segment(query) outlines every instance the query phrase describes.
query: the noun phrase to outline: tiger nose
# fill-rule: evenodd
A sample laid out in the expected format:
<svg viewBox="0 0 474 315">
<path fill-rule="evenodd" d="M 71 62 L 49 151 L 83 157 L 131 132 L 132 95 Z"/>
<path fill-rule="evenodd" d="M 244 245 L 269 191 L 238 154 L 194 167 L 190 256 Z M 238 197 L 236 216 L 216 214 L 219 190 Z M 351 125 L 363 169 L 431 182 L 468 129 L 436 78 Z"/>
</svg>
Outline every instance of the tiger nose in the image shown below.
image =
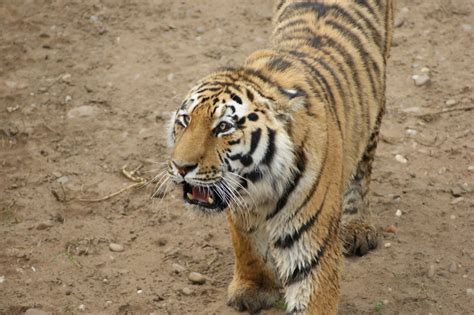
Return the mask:
<svg viewBox="0 0 474 315">
<path fill-rule="evenodd" d="M 174 161 L 173 162 L 173 163 L 177 170 L 179 174 L 183 177 L 187 174 L 195 169 L 198 165 L 197 163 L 193 164 L 181 164 Z"/>
</svg>

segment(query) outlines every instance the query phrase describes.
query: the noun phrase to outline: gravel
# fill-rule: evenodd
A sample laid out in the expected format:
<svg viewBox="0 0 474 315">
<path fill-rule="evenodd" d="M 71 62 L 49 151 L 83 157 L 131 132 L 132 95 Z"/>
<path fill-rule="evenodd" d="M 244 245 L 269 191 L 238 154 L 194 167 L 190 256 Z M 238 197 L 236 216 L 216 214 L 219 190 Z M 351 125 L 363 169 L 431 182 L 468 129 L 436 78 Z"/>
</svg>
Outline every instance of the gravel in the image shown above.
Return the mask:
<svg viewBox="0 0 474 315">
<path fill-rule="evenodd" d="M 114 243 L 110 243 L 109 245 L 109 249 L 113 252 L 122 252 L 124 251 L 124 247 L 120 244 Z"/>
<path fill-rule="evenodd" d="M 403 156 L 399 154 L 398 153 L 395 157 L 396 161 L 398 161 L 398 162 L 403 164 L 407 164 L 408 160 Z"/>
<path fill-rule="evenodd" d="M 457 273 L 458 267 L 456 263 L 456 261 L 455 263 L 454 261 L 450 263 L 448 267 L 448 271 L 451 273 Z"/>
<path fill-rule="evenodd" d="M 188 278 L 191 283 L 201 285 L 205 283 L 206 281 L 206 280 L 205 276 L 197 272 L 190 272 L 188 276 Z"/>
<path fill-rule="evenodd" d="M 184 295 L 189 296 L 193 294 L 194 292 L 195 291 L 190 288 L 186 287 L 181 290 L 181 291 Z"/>
<path fill-rule="evenodd" d="M 412 78 L 416 86 L 423 86 L 428 84 L 432 81 L 431 80 L 430 76 L 426 74 L 421 74 L 423 75 L 413 75 Z"/>
<path fill-rule="evenodd" d="M 429 278 L 433 278 L 435 274 L 435 266 L 431 264 L 429 267 L 427 274 L 427 275 Z"/>
<path fill-rule="evenodd" d="M 184 266 L 183 266 L 179 264 L 175 263 L 173 263 L 172 266 L 172 270 L 177 274 L 181 273 L 187 270 L 186 269 Z"/>
</svg>

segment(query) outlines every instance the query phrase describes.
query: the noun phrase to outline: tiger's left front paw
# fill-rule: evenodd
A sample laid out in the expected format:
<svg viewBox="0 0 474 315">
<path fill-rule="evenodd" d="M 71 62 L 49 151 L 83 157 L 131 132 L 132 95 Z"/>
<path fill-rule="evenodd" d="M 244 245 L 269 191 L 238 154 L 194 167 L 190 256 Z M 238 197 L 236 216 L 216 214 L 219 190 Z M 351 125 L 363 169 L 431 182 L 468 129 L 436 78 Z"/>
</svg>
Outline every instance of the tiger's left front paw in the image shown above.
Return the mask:
<svg viewBox="0 0 474 315">
<path fill-rule="evenodd" d="M 227 304 L 240 312 L 247 311 L 251 314 L 255 314 L 264 309 L 270 308 L 279 300 L 280 296 L 279 290 L 276 288 L 267 288 L 250 285 L 239 285 L 234 281 L 229 285 L 228 299 Z"/>
<path fill-rule="evenodd" d="M 375 249 L 378 244 L 378 233 L 375 226 L 369 224 L 364 220 L 360 219 L 356 219 L 349 222 L 344 225 L 343 228 L 342 236 L 345 254 L 351 256 L 362 256 L 366 255 L 369 251 Z"/>
</svg>

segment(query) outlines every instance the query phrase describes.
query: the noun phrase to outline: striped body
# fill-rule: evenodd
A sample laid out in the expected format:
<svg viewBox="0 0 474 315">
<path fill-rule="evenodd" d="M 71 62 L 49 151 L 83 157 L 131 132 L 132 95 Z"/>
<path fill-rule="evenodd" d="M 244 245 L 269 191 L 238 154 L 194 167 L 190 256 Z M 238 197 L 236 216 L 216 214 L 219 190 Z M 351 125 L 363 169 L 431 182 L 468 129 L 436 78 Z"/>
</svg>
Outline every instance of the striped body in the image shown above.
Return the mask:
<svg viewBox="0 0 474 315">
<path fill-rule="evenodd" d="M 170 140 L 173 150 L 168 171 L 175 181 L 183 184 L 184 200 L 206 213 L 220 212 L 226 209 L 236 258 L 234 278 L 229 288 L 229 304 L 238 309 L 253 311 L 270 306 L 278 298 L 278 287 L 283 285 L 289 313 L 335 314 L 337 310 L 343 244 L 349 252 L 363 254 L 375 246 L 372 226 L 366 222 L 368 205 L 366 199 L 372 162 L 385 102 L 385 68 L 390 46 L 393 9 L 392 0 L 330 0 L 308 1 L 285 0 L 276 2 L 271 48 L 253 53 L 240 68 L 224 69 L 207 76 L 193 88 L 173 117 L 171 124 Z"/>
</svg>

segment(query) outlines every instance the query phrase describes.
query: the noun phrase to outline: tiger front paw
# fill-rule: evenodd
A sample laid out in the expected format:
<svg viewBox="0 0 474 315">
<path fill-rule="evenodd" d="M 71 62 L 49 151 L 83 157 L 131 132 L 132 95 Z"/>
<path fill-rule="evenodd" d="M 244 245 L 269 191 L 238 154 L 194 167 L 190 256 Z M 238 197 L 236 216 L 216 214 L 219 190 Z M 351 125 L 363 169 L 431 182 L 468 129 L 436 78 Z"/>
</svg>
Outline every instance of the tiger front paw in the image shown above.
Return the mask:
<svg viewBox="0 0 474 315">
<path fill-rule="evenodd" d="M 375 249 L 378 244 L 378 233 L 376 227 L 360 219 L 351 221 L 344 225 L 343 230 L 342 236 L 345 254 L 351 256 L 362 256 L 366 255 L 369 251 Z"/>
<path fill-rule="evenodd" d="M 280 298 L 279 290 L 275 287 L 265 288 L 252 283 L 240 283 L 237 281 L 233 280 L 229 287 L 227 304 L 240 312 L 246 311 L 252 314 L 258 313 L 261 310 L 271 308 Z"/>
</svg>

